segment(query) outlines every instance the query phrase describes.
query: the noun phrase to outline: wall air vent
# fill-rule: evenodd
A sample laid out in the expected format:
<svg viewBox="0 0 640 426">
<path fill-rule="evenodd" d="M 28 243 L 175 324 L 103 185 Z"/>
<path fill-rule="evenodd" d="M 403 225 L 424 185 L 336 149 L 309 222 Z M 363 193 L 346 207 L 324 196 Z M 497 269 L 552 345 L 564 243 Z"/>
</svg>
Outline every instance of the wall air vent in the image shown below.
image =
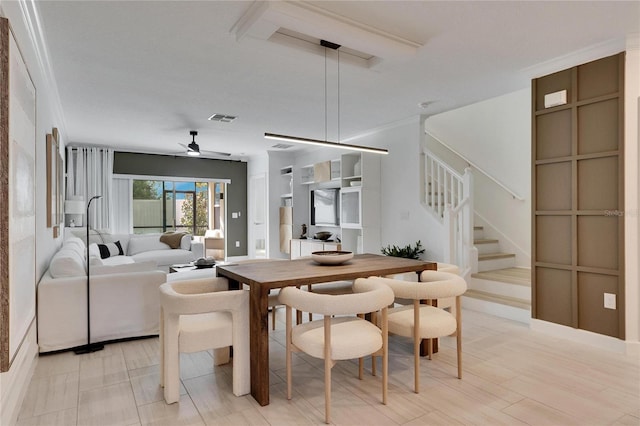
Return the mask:
<svg viewBox="0 0 640 426">
<path fill-rule="evenodd" d="M 216 113 L 214 114 L 208 118 L 208 120 L 228 123 L 232 122 L 238 117 L 236 116 L 222 114 Z"/>
<path fill-rule="evenodd" d="M 279 144 L 273 145 L 272 148 L 281 149 L 287 149 L 292 147 L 293 145 L 286 144 L 280 143 Z"/>
</svg>

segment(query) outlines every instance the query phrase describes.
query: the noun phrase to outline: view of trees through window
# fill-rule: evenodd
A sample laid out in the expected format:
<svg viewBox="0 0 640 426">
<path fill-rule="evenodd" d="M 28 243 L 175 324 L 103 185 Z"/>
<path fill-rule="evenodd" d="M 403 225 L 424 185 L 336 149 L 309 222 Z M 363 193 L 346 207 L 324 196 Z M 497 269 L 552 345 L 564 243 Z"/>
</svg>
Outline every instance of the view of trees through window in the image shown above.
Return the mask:
<svg viewBox="0 0 640 426">
<path fill-rule="evenodd" d="M 209 227 L 209 182 L 178 182 L 154 180 L 133 180 L 133 187 L 132 201 L 133 209 L 133 231 L 138 234 L 164 232 L 172 230 L 189 232 L 195 235 L 203 235 Z M 218 211 L 220 184 L 212 183 L 215 187 L 214 211 Z"/>
</svg>

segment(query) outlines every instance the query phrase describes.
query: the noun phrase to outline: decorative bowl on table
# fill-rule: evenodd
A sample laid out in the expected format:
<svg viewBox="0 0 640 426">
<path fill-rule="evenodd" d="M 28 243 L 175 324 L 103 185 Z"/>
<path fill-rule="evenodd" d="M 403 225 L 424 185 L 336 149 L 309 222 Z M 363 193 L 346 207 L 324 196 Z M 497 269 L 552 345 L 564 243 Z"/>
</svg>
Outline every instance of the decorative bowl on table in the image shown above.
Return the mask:
<svg viewBox="0 0 640 426">
<path fill-rule="evenodd" d="M 314 236 L 315 239 L 324 240 L 322 241 L 327 240 L 330 238 L 333 233 L 328 231 L 321 231 L 314 234 Z"/>
<path fill-rule="evenodd" d="M 353 252 L 347 251 L 337 251 L 318 251 L 312 252 L 311 256 L 314 261 L 320 264 L 325 265 L 336 265 L 341 264 L 353 258 L 354 255 Z"/>
<path fill-rule="evenodd" d="M 211 268 L 215 265 L 215 261 L 212 257 L 208 257 L 206 258 L 200 258 L 194 261 L 193 264 L 197 269 Z"/>
</svg>

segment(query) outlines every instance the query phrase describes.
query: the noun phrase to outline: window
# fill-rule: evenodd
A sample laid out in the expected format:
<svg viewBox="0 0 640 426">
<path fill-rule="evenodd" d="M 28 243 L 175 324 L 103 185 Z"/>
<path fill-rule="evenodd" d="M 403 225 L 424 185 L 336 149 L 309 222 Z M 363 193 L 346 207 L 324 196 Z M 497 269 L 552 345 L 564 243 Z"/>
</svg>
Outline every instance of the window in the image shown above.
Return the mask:
<svg viewBox="0 0 640 426">
<path fill-rule="evenodd" d="M 165 232 L 171 230 L 189 232 L 194 235 L 203 235 L 209 227 L 209 182 L 180 182 L 153 180 L 133 180 L 133 230 L 137 234 Z M 211 186 L 217 187 L 222 185 L 217 183 L 212 183 Z"/>
</svg>

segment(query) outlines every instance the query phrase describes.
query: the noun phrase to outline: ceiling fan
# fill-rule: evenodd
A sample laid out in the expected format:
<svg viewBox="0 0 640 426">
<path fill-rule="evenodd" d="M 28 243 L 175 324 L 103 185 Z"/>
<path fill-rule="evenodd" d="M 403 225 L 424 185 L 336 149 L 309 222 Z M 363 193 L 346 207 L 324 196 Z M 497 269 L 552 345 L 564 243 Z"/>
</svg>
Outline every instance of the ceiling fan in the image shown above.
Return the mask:
<svg viewBox="0 0 640 426">
<path fill-rule="evenodd" d="M 191 129 L 190 134 L 192 137 L 192 141 L 187 145 L 180 143 L 178 144 L 182 146 L 186 149 L 186 154 L 190 156 L 200 156 L 202 152 L 202 154 L 207 154 L 217 156 L 222 156 L 227 157 L 232 155 L 230 153 L 204 150 L 201 150 L 199 146 L 195 141 L 195 136 L 199 133 L 196 131 Z"/>
</svg>

